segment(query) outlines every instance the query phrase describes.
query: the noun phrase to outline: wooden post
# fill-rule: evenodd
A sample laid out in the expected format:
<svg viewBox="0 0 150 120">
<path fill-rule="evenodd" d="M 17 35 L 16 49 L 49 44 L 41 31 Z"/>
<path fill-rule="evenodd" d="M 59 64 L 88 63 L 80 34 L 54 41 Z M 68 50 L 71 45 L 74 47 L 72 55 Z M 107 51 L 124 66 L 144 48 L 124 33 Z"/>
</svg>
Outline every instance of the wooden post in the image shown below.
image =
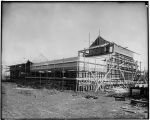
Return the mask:
<svg viewBox="0 0 150 120">
<path fill-rule="evenodd" d="M 48 70 L 47 68 L 47 72 L 46 81 L 46 85 L 47 87 L 48 77 Z"/>
<path fill-rule="evenodd" d="M 40 73 L 40 87 L 41 85 L 41 71 Z"/>
<path fill-rule="evenodd" d="M 78 90 L 77 88 L 78 84 L 78 80 L 76 80 L 75 84 L 76 82 L 76 89 L 75 87 L 76 91 L 75 89 L 76 93 Z"/>
<path fill-rule="evenodd" d="M 25 85 L 26 83 L 26 75 L 27 77 L 26 68 L 26 62 L 25 65 Z"/>
<path fill-rule="evenodd" d="M 78 54 L 77 65 L 76 78 L 76 91 L 78 91 L 77 87 L 79 86 L 79 80 L 78 82 L 79 74 L 79 58 L 80 60 L 79 51 Z"/>
<path fill-rule="evenodd" d="M 54 80 L 55 78 L 55 59 L 54 61 Z"/>
</svg>

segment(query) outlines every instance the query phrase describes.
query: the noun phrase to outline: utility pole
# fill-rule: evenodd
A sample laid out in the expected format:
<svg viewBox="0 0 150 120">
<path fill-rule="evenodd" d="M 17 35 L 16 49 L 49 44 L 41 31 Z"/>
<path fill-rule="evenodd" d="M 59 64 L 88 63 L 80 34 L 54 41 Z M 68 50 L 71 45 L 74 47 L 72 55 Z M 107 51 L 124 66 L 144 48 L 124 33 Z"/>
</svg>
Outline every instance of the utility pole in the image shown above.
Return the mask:
<svg viewBox="0 0 150 120">
<path fill-rule="evenodd" d="M 96 44 L 98 45 L 99 44 L 100 34 L 100 27 L 99 30 L 99 34 Z"/>
<path fill-rule="evenodd" d="M 89 48 L 90 46 L 90 31 L 89 33 Z"/>
</svg>

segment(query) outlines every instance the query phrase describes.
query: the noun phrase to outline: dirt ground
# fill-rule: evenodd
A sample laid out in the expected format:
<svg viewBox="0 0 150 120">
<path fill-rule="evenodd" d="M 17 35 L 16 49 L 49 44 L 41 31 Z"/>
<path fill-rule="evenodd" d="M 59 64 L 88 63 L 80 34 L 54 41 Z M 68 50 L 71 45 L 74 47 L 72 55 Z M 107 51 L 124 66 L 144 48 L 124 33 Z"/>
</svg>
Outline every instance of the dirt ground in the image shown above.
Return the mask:
<svg viewBox="0 0 150 120">
<path fill-rule="evenodd" d="M 71 91 L 60 91 L 53 89 L 43 89 L 23 88 L 17 87 L 17 85 L 13 83 L 2 83 L 2 118 L 19 119 L 25 118 L 29 119 L 34 118 L 32 119 L 41 118 L 63 118 L 67 119 L 74 118 L 95 119 L 104 118 L 122 118 L 120 119 L 127 118 L 147 118 L 148 116 L 148 108 L 136 107 L 134 107 L 129 104 L 131 100 L 127 99 L 125 100 L 127 101 L 117 101 L 112 97 L 107 97 L 105 94 L 101 93 L 97 94 L 91 93 L 78 93 Z M 84 97 L 88 94 L 92 94 L 98 97 L 98 99 L 88 99 Z"/>
</svg>

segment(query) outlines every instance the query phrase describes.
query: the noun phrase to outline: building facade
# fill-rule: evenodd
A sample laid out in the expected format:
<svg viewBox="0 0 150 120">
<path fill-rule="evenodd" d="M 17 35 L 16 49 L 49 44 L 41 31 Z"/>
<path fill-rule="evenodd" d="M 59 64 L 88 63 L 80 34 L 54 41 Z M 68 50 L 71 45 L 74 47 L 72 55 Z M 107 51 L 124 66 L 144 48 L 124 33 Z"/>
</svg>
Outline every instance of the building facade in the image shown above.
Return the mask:
<svg viewBox="0 0 150 120">
<path fill-rule="evenodd" d="M 131 51 L 126 48 L 120 46 L 115 43 L 107 41 L 100 36 L 98 36 L 96 40 L 91 44 L 89 48 L 88 48 L 78 51 L 78 56 L 74 57 L 56 60 L 48 61 L 37 63 L 32 63 L 28 61 L 27 63 L 10 66 L 10 78 L 13 79 L 18 79 L 22 78 L 27 79 L 30 81 L 40 81 L 40 83 L 47 81 L 54 83 L 52 82 L 54 82 L 61 85 L 63 89 L 72 89 L 78 91 L 97 91 L 101 89 L 106 87 L 110 87 L 118 85 L 128 85 L 133 84 L 135 74 L 138 68 L 137 61 L 134 60 L 133 57 L 134 52 Z"/>
</svg>

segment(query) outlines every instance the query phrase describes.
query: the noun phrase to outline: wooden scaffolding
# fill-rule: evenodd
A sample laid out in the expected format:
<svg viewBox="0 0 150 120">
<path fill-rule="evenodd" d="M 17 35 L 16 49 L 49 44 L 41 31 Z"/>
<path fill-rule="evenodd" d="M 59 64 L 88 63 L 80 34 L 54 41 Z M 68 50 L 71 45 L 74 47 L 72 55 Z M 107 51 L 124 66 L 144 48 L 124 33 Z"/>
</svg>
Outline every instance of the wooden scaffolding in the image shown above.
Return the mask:
<svg viewBox="0 0 150 120">
<path fill-rule="evenodd" d="M 80 50 L 78 54 L 79 58 L 82 58 L 82 61 L 81 59 L 79 60 L 77 82 L 78 86 L 77 91 L 87 91 L 92 90 L 94 91 L 103 90 L 106 88 L 108 88 L 116 86 L 120 86 L 127 87 L 133 84 L 134 84 L 134 80 L 135 74 L 138 68 L 137 63 L 137 61 L 134 61 L 133 58 L 117 53 L 111 53 L 103 55 L 97 56 L 92 56 L 88 57 L 89 51 L 91 49 L 85 49 L 81 51 Z M 93 61 L 94 59 L 95 63 L 91 61 Z M 93 64 L 93 68 L 92 66 Z"/>
</svg>

